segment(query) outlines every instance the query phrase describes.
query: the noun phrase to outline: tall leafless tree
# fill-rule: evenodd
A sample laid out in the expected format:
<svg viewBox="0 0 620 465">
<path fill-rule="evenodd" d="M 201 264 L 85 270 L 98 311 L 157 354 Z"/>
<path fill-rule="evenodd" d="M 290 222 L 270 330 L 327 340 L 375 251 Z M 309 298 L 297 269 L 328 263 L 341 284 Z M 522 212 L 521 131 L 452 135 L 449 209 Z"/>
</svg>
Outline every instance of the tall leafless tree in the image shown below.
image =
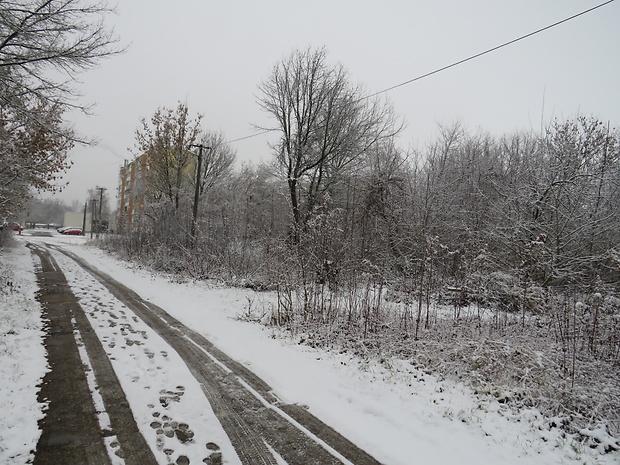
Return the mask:
<svg viewBox="0 0 620 465">
<path fill-rule="evenodd" d="M 309 48 L 303 51 L 295 51 L 287 58 L 275 65 L 269 77 L 259 85 L 259 105 L 276 119 L 281 136 L 275 148 L 278 163 L 288 184 L 295 239 L 299 240 L 299 232 L 307 222 L 322 193 L 347 170 L 355 167 L 367 150 L 380 141 L 393 137 L 399 132 L 391 107 L 379 99 L 368 99 L 363 96 L 362 89 L 351 84 L 347 72 L 342 65 L 331 66 L 327 62 L 327 52 L 323 48 L 315 50 Z"/>
<path fill-rule="evenodd" d="M 201 170 L 197 177 L 199 185 L 200 196 L 207 192 L 219 181 L 232 171 L 232 168 L 236 158 L 236 152 L 226 142 L 222 133 L 209 132 L 201 136 L 200 140 L 202 146 L 207 148 L 203 155 Z"/>
</svg>

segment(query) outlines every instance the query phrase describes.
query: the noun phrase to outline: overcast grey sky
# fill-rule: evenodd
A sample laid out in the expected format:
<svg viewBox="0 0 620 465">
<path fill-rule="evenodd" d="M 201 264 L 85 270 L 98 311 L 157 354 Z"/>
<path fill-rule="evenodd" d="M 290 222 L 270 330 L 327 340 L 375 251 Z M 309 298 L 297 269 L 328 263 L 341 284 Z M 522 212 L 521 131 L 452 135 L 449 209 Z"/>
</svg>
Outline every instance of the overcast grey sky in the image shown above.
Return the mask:
<svg viewBox="0 0 620 465">
<path fill-rule="evenodd" d="M 268 126 L 273 124 L 256 103 L 257 85 L 268 76 L 274 64 L 296 49 L 326 46 L 330 63 L 340 62 L 348 69 L 353 82 L 361 84 L 372 94 L 508 41 L 604 2 L 585 0 L 393 0 L 373 1 L 315 0 L 302 2 L 290 0 L 234 1 L 166 0 L 125 0 L 118 5 L 117 15 L 107 19 L 128 49 L 124 54 L 105 60 L 99 67 L 80 76 L 83 101 L 96 103 L 93 116 L 68 115 L 80 134 L 99 138 L 100 144 L 93 147 L 76 147 L 70 154 L 75 164 L 66 177 L 70 184 L 60 196 L 60 200 L 85 202 L 87 189 L 97 186 L 106 187 L 115 203 L 119 169 L 125 159 L 133 159 L 134 133 L 141 117 L 149 118 L 159 106 L 175 107 L 179 100 L 187 102 L 192 113 L 204 113 L 203 128 L 222 132 L 229 141 L 254 133 L 253 125 Z M 539 130 L 542 122 L 584 114 L 596 116 L 616 126 L 620 121 L 620 1 L 477 59 L 386 93 L 396 111 L 408 124 L 399 142 L 403 149 L 422 148 L 437 136 L 437 125 L 459 121 L 472 132 L 479 130 L 496 135 L 531 129 Z M 232 144 L 240 160 L 256 162 L 270 159 L 267 134 Z"/>
</svg>

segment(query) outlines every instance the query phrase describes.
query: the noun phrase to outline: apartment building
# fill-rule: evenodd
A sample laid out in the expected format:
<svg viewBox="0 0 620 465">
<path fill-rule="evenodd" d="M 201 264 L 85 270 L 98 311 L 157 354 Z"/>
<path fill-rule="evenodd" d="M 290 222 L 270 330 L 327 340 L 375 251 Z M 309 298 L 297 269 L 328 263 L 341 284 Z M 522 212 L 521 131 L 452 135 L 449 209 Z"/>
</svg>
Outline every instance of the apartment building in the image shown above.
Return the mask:
<svg viewBox="0 0 620 465">
<path fill-rule="evenodd" d="M 139 227 L 143 213 L 144 207 L 146 187 L 146 180 L 148 172 L 148 158 L 146 153 L 137 157 L 130 162 L 126 161 L 124 165 L 120 170 L 118 200 L 119 198 L 118 213 L 118 232 L 122 233 L 130 231 L 134 228 Z"/>
</svg>

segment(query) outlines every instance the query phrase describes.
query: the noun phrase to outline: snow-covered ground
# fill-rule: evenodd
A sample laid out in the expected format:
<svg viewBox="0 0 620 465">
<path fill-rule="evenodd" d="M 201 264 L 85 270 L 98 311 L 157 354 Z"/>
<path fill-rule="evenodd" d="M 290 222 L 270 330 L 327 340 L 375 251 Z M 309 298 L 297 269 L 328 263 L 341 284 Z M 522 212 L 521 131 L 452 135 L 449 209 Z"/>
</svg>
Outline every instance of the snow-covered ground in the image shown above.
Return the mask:
<svg viewBox="0 0 620 465">
<path fill-rule="evenodd" d="M 43 417 L 45 406 L 37 401 L 38 384 L 47 371 L 46 352 L 43 346 L 44 324 L 41 318 L 41 308 L 34 295 L 38 289 L 34 272 L 34 264 L 29 250 L 22 246 L 0 251 L 0 464 L 23 464 L 33 457 L 32 453 L 40 436 L 37 421 Z"/>
<path fill-rule="evenodd" d="M 495 400 L 477 397 L 463 384 L 447 380 L 441 381 L 411 366 L 407 361 L 394 359 L 370 361 L 304 346 L 277 330 L 240 318 L 270 301 L 272 296 L 248 290 L 226 288 L 213 283 L 175 282 L 115 259 L 98 249 L 85 245 L 83 238 L 57 236 L 50 238 L 29 236 L 27 231 L 17 238 L 18 246 L 0 251 L 0 399 L 3 416 L 0 420 L 0 463 L 26 464 L 38 439 L 37 422 L 45 408 L 37 402 L 35 386 L 46 370 L 42 338 L 39 306 L 35 299 L 36 284 L 33 273 L 38 262 L 24 246 L 25 241 L 56 243 L 81 256 L 206 337 L 222 350 L 246 365 L 264 379 L 284 402 L 301 404 L 382 462 L 393 465 L 426 464 L 620 464 L 620 454 L 616 452 L 602 455 L 595 449 L 584 448 L 563 438 L 559 430 L 548 428 L 543 418 L 533 409 L 516 415 Z M 206 441 L 217 442 L 227 463 L 239 463 L 209 407 L 187 408 L 192 402 L 202 402 L 199 388 L 176 353 L 103 289 L 95 280 L 69 260 L 56 253 L 55 257 L 110 355 L 138 422 L 161 463 L 166 463 L 165 450 L 170 448 L 161 416 L 170 416 L 168 423 L 185 424 L 197 439 L 176 447 L 174 454 L 184 454 L 194 463 L 200 463 Z M 169 402 L 160 403 L 162 397 L 169 396 Z M 119 325 L 109 325 L 113 318 Z"/>
</svg>

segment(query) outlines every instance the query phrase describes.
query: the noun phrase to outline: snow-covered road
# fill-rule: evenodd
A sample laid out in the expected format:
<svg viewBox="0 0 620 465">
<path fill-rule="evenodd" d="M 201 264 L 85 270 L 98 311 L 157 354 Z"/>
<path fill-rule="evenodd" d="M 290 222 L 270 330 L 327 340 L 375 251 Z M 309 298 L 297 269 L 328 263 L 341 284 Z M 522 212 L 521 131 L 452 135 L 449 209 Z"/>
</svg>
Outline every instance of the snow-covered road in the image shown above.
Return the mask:
<svg viewBox="0 0 620 465">
<path fill-rule="evenodd" d="M 67 275 L 69 284 L 78 298 L 99 338 L 103 343 L 134 412 L 141 431 L 162 463 L 167 460 L 195 463 L 210 461 L 213 454 L 224 457 L 227 463 L 262 464 L 276 464 L 281 458 L 291 464 L 313 464 L 344 463 L 375 464 L 379 463 L 296 406 L 282 405 L 269 386 L 244 367 L 225 355 L 200 335 L 190 330 L 152 303 L 143 300 L 128 288 L 92 267 L 71 252 L 69 257 L 54 253 L 57 262 Z M 193 409 L 203 414 L 197 419 L 190 414 Z M 206 455 L 215 447 L 217 452 Z"/>
</svg>

